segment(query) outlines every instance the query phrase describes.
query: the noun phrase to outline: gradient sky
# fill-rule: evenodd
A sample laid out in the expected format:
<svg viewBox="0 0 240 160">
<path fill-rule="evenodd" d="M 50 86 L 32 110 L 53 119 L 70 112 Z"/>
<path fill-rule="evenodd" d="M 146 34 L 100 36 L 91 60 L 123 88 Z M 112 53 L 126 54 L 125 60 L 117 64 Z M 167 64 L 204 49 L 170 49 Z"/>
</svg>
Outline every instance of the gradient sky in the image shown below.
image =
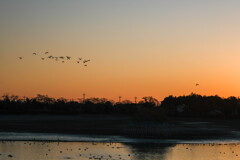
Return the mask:
<svg viewBox="0 0 240 160">
<path fill-rule="evenodd" d="M 135 96 L 140 98 L 144 96 L 152 96 L 160 100 L 169 95 L 186 95 L 192 92 L 205 95 L 218 95 L 223 97 L 234 96 L 239 96 L 240 90 L 240 0 L 234 0 L 146 0 L 36 0 L 0 0 L 0 95 L 7 93 L 33 97 L 37 94 L 46 94 L 52 97 L 80 98 L 84 92 L 87 97 L 104 97 L 116 100 L 120 94 L 125 99 L 133 100 Z M 50 55 L 59 56 L 83 57 L 91 60 L 87 68 L 72 62 L 62 64 L 49 60 L 43 61 L 37 56 L 33 56 L 32 52 L 43 53 L 47 50 Z M 23 56 L 24 60 L 18 60 L 19 56 Z M 196 83 L 200 84 L 197 88 Z"/>
</svg>

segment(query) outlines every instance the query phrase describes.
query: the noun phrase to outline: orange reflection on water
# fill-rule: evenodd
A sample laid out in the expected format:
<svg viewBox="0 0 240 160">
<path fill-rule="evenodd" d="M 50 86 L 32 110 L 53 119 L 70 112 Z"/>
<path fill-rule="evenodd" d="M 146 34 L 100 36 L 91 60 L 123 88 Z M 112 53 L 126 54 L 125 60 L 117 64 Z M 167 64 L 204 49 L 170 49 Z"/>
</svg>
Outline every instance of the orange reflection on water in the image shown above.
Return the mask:
<svg viewBox="0 0 240 160">
<path fill-rule="evenodd" d="M 148 144 L 140 143 L 131 144 L 129 143 L 125 144 L 121 143 L 113 143 L 79 142 L 42 142 L 22 141 L 14 142 L 16 141 L 8 142 L 2 141 L 0 144 L 0 160 L 10 159 L 15 160 L 34 160 L 45 159 L 52 160 L 73 159 L 90 160 L 88 159 L 109 160 L 194 160 L 238 160 L 240 155 L 240 144 L 154 144 L 146 143 Z"/>
<path fill-rule="evenodd" d="M 174 147 L 169 149 L 167 154 L 166 155 L 165 160 L 194 160 L 230 160 L 239 159 L 240 153 L 240 145 L 236 144 L 179 144 Z"/>
</svg>

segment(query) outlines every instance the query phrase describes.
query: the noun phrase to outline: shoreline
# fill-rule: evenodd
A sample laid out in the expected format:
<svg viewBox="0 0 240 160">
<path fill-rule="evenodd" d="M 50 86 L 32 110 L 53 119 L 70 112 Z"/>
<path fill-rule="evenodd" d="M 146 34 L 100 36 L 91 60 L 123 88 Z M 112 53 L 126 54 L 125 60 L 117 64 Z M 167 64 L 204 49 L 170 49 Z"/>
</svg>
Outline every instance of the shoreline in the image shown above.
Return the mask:
<svg viewBox="0 0 240 160">
<path fill-rule="evenodd" d="M 180 139 L 185 140 L 196 140 L 219 139 L 231 139 L 236 140 L 240 139 L 240 126 L 237 125 L 239 120 L 204 119 L 202 118 L 177 118 L 164 122 L 154 122 L 138 121 L 129 116 L 113 115 L 0 115 L 0 135 L 3 133 L 29 133 L 34 134 L 42 133 L 40 134 L 70 135 L 74 136 L 78 135 L 95 136 L 99 136 L 122 137 L 132 139 L 139 139 L 172 140 Z"/>
<path fill-rule="evenodd" d="M 69 134 L 39 133 L 27 133 L 5 132 L 0 132 L 0 141 L 7 141 L 11 142 L 20 141 L 24 142 L 28 141 L 37 142 L 54 142 L 58 143 L 67 142 L 79 142 L 100 143 L 144 143 L 171 144 L 217 144 L 221 145 L 232 144 L 240 144 L 240 138 L 238 139 L 200 139 L 196 140 L 192 139 L 191 140 L 181 139 L 160 139 L 138 138 L 133 138 L 118 136 L 114 136 L 92 135 L 79 135 L 73 134 L 75 135 Z"/>
</svg>

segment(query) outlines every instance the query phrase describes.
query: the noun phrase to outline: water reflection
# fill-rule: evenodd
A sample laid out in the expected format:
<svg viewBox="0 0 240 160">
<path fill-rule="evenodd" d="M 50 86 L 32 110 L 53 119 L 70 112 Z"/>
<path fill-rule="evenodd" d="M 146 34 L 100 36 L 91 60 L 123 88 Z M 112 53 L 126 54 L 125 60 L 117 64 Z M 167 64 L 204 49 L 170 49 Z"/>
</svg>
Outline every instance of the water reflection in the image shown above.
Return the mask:
<svg viewBox="0 0 240 160">
<path fill-rule="evenodd" d="M 52 160 L 73 159 L 90 160 L 88 159 L 109 160 L 194 160 L 235 160 L 239 159 L 240 153 L 240 144 L 155 144 L 145 143 L 147 144 L 139 143 L 126 143 L 128 144 L 120 143 L 104 143 L 82 142 L 47 142 L 17 141 L 18 142 L 10 141 L 2 141 L 0 144 L 0 160 L 10 159 L 17 160 L 34 160 L 45 159 Z"/>
</svg>

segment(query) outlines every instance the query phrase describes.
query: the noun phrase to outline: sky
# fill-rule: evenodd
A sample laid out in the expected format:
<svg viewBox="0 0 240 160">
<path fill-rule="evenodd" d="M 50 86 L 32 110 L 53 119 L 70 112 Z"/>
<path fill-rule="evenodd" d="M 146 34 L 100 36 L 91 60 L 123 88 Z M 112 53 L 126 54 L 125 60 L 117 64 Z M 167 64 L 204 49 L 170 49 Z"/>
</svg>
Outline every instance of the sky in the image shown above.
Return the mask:
<svg viewBox="0 0 240 160">
<path fill-rule="evenodd" d="M 240 29 L 240 1 L 235 0 L 130 0 L 42 0 L 0 0 L 0 95 L 7 93 L 31 97 L 42 94 L 57 98 L 61 97 L 77 99 L 82 97 L 83 92 L 87 97 L 97 97 L 117 100 L 119 96 L 133 101 L 136 95 L 139 100 L 144 96 L 152 96 L 160 100 L 169 95 L 179 96 L 194 93 L 205 95 L 218 95 L 222 97 L 239 96 L 240 92 Z M 52 56 L 72 56 L 71 60 L 63 63 L 48 59 L 42 60 L 46 51 Z M 82 63 L 76 62 L 78 57 L 91 60 L 85 68 Z M 34 51 L 39 55 L 33 56 Z M 22 61 L 17 57 L 23 57 Z M 194 85 L 199 82 L 199 86 Z"/>
</svg>

